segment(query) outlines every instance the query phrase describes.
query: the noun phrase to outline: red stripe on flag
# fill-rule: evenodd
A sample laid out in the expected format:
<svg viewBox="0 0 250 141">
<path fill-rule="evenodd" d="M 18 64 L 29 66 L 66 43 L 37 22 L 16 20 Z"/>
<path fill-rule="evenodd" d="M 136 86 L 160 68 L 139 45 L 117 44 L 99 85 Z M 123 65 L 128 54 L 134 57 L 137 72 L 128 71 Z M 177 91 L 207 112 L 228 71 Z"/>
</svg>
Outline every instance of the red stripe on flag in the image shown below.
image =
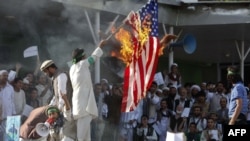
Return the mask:
<svg viewBox="0 0 250 141">
<path fill-rule="evenodd" d="M 124 112 L 128 112 L 134 110 L 138 104 L 140 100 L 146 96 L 146 92 L 147 90 L 150 86 L 154 78 L 155 72 L 158 64 L 158 60 L 159 42 L 157 38 L 153 37 L 149 37 L 149 41 L 148 42 L 145 46 L 142 52 L 140 57 L 136 59 L 134 55 L 134 59 L 132 62 L 129 66 L 125 68 L 124 83 L 124 92 L 122 104 L 122 109 L 120 109 Z M 135 55 L 138 50 L 135 49 Z"/>
<path fill-rule="evenodd" d="M 158 64 L 159 41 L 158 40 L 158 5 L 156 0 L 149 0 L 147 4 L 143 7 L 136 13 L 131 11 L 124 22 L 132 28 L 133 40 L 133 49 L 132 62 L 125 68 L 124 77 L 124 84 L 123 89 L 124 89 L 121 112 L 128 112 L 134 110 L 138 104 L 140 100 L 146 96 L 146 93 L 151 84 L 154 79 L 155 72 Z M 152 24 L 150 28 L 151 28 L 151 32 L 148 36 L 148 41 L 143 47 L 140 53 L 139 51 L 140 47 L 139 45 L 143 43 L 140 39 L 138 40 L 137 38 L 142 29 L 140 24 L 143 23 L 148 14 L 150 14 L 153 16 L 151 19 Z M 139 19 L 142 18 L 142 22 L 141 19 Z M 139 28 L 138 26 L 139 23 Z"/>
<path fill-rule="evenodd" d="M 135 91 L 134 96 L 135 97 L 134 102 L 135 106 L 138 106 L 136 105 L 140 102 L 139 101 L 141 98 L 143 92 L 144 84 L 145 83 L 144 80 L 145 73 L 144 70 L 144 66 L 142 62 L 143 62 L 142 56 L 141 55 L 138 59 L 136 66 L 136 70 L 137 76 L 135 80 L 134 80 L 136 83 L 137 91 Z"/>
<path fill-rule="evenodd" d="M 146 76 L 145 80 L 146 78 L 145 82 L 147 85 L 146 89 L 150 89 L 149 88 L 151 84 L 154 79 L 155 72 L 157 68 L 158 64 L 158 60 L 159 46 L 159 42 L 158 38 L 154 37 L 150 37 L 149 39 L 149 43 L 147 48 L 148 50 L 149 56 L 147 57 L 149 57 L 147 61 L 146 68 L 147 72 L 145 78 Z"/>
</svg>

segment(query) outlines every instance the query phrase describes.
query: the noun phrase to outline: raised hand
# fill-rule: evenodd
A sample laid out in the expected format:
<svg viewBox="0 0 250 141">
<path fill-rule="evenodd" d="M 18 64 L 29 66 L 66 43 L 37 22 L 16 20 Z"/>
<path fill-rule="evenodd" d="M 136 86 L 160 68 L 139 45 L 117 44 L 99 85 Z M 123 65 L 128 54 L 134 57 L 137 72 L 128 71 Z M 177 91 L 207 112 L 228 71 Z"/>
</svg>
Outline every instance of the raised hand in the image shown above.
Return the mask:
<svg viewBox="0 0 250 141">
<path fill-rule="evenodd" d="M 168 34 L 164 35 L 164 36 L 160 41 L 161 46 L 162 45 L 165 44 L 166 45 L 170 43 L 170 41 L 177 38 L 177 36 L 172 34 Z"/>
<path fill-rule="evenodd" d="M 107 40 L 101 40 L 99 44 L 99 47 L 102 48 L 107 42 Z"/>
</svg>

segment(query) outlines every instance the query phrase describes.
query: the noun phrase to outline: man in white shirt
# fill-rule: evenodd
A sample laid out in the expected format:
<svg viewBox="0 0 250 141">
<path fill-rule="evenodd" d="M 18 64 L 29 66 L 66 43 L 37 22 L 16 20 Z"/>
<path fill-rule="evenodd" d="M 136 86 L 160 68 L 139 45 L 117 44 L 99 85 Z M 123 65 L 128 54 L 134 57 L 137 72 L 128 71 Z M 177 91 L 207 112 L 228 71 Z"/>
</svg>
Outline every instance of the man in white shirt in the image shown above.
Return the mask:
<svg viewBox="0 0 250 141">
<path fill-rule="evenodd" d="M 2 109 L 0 110 L 2 110 L 0 126 L 1 129 L 5 129 L 6 125 L 6 122 L 7 116 L 11 116 L 16 114 L 16 112 L 14 102 L 14 91 L 13 86 L 8 83 L 8 72 L 5 70 L 0 70 L 0 101 Z M 0 130 L 0 140 L 2 141 L 4 140 L 5 132 L 4 130 Z"/>
<path fill-rule="evenodd" d="M 51 87 L 51 83 L 47 81 L 49 80 L 47 78 L 44 74 L 40 74 L 38 78 L 38 83 L 35 87 L 37 88 L 38 92 L 40 105 L 43 106 L 48 105 L 48 101 L 51 97 L 52 96 Z"/>
<path fill-rule="evenodd" d="M 66 72 L 64 72 L 60 71 L 52 60 L 47 60 L 42 63 L 41 68 L 40 66 L 41 71 L 45 72 L 51 79 L 52 77 L 52 83 L 54 94 L 54 96 L 49 105 L 56 106 L 62 113 L 64 110 L 65 104 L 65 100 L 64 100 L 61 95 L 67 95 L 67 99 L 66 100 L 71 101 L 72 90 L 72 86 L 71 85 L 70 80 Z M 75 128 L 73 122 L 73 121 L 71 121 L 65 120 L 65 122 L 64 124 L 68 127 L 63 128 L 63 137 L 61 140 L 59 133 L 57 138 L 56 141 L 73 141 L 71 140 L 75 139 Z M 66 111 L 71 110 L 71 106 L 70 109 L 69 109 Z M 71 132 L 65 132 L 66 130 Z M 72 124 L 67 124 L 70 123 L 71 123 L 72 122 Z M 72 130 L 67 130 L 70 129 Z"/>
<path fill-rule="evenodd" d="M 80 141 L 89 141 L 91 140 L 90 131 L 90 124 L 92 120 L 93 119 L 98 117 L 98 111 L 96 102 L 94 94 L 91 76 L 89 68 L 94 63 L 96 59 L 102 56 L 103 52 L 101 48 L 102 48 L 104 44 L 104 40 L 99 43 L 99 47 L 97 47 L 94 51 L 91 56 L 87 57 L 84 51 L 84 49 L 80 49 L 78 48 L 73 51 L 72 56 L 73 60 L 73 64 L 70 69 L 70 77 L 73 88 L 72 107 L 72 112 L 73 116 L 76 121 L 77 129 L 77 140 Z"/>
<path fill-rule="evenodd" d="M 222 82 L 218 82 L 216 85 L 216 91 L 213 95 L 209 102 L 210 102 L 209 112 L 217 112 L 215 111 L 219 110 L 220 106 L 220 99 L 223 97 L 227 99 L 227 101 L 229 101 L 228 97 L 224 92 L 224 84 Z M 228 102 L 227 104 L 227 108 L 228 108 L 229 104 Z"/>
<path fill-rule="evenodd" d="M 14 101 L 16 113 L 17 115 L 21 115 L 21 123 L 23 123 L 26 117 L 22 116 L 23 111 L 26 104 L 26 97 L 25 92 L 21 89 L 22 85 L 22 83 L 23 83 L 21 78 L 17 77 L 18 78 L 15 78 L 13 82 L 14 90 Z"/>
</svg>

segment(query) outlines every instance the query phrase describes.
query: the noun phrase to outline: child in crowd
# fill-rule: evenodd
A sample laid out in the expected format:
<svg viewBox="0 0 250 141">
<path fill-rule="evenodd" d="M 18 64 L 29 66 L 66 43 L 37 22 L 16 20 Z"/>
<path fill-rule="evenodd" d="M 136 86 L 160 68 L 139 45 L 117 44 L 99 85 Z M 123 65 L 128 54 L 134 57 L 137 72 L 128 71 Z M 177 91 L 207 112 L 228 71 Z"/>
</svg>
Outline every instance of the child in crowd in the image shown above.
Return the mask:
<svg viewBox="0 0 250 141">
<path fill-rule="evenodd" d="M 202 133 L 198 132 L 197 127 L 195 122 L 191 122 L 189 125 L 189 130 L 186 132 L 185 133 L 187 141 L 200 141 L 200 138 L 201 134 Z"/>
<path fill-rule="evenodd" d="M 208 118 L 207 121 L 207 128 L 206 126 L 205 130 L 202 131 L 201 136 L 201 141 L 221 141 L 222 139 L 222 134 L 217 128 L 216 130 L 215 123 L 214 119 L 210 118 Z"/>
</svg>

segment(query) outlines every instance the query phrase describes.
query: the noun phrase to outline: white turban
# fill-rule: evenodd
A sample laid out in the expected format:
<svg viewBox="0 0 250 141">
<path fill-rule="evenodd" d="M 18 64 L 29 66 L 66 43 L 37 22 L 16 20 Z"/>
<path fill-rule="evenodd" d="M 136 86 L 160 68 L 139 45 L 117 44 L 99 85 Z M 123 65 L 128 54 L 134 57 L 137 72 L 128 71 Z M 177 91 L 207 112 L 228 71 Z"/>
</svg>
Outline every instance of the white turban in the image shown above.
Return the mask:
<svg viewBox="0 0 250 141">
<path fill-rule="evenodd" d="M 102 79 L 101 80 L 101 81 L 108 84 L 108 80 L 104 78 Z"/>
<path fill-rule="evenodd" d="M 178 64 L 176 63 L 172 63 L 171 67 L 172 66 L 174 66 L 178 67 Z"/>
<path fill-rule="evenodd" d="M 16 72 L 12 70 L 10 70 L 8 77 L 9 82 L 11 82 L 15 79 L 16 75 Z"/>
<path fill-rule="evenodd" d="M 29 80 L 27 78 L 27 77 L 23 79 L 23 83 L 25 84 L 29 84 Z"/>
<path fill-rule="evenodd" d="M 158 92 L 162 93 L 163 91 L 161 89 L 157 89 L 157 93 Z"/>
<path fill-rule="evenodd" d="M 177 89 L 177 86 L 173 84 L 174 85 L 170 85 L 169 88 L 173 88 Z"/>
<path fill-rule="evenodd" d="M 7 72 L 8 74 L 8 71 L 6 70 L 0 70 L 0 75 L 2 75 L 2 74 Z"/>
<path fill-rule="evenodd" d="M 202 91 L 201 90 L 200 86 L 196 85 L 192 85 L 190 89 L 192 91 L 194 88 L 198 90 L 198 91 Z"/>
<path fill-rule="evenodd" d="M 169 88 L 167 87 L 163 87 L 162 90 L 165 90 L 169 91 Z"/>
</svg>

